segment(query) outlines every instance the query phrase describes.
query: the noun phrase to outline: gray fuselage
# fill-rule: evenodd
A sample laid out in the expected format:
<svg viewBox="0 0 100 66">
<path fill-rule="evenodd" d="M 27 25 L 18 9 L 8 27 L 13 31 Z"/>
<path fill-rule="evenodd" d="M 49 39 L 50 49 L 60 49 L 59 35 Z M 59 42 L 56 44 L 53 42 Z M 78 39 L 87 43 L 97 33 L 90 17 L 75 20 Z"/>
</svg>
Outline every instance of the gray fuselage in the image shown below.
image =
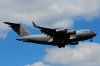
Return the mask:
<svg viewBox="0 0 100 66">
<path fill-rule="evenodd" d="M 31 35 L 22 37 L 16 40 L 19 40 L 25 42 L 39 43 L 40 45 L 40 43 L 45 44 L 45 43 L 49 45 L 50 44 L 51 45 L 52 44 L 53 46 L 53 42 L 54 42 L 52 37 L 49 36 L 44 34 L 40 34 L 36 35 Z M 90 39 L 96 35 L 97 34 L 90 30 L 78 30 L 77 29 L 76 34 L 71 35 L 69 39 L 68 40 L 67 38 L 65 43 L 67 44 L 72 42 L 76 42 L 85 40 Z M 54 45 L 55 45 L 55 44 L 54 43 Z"/>
</svg>

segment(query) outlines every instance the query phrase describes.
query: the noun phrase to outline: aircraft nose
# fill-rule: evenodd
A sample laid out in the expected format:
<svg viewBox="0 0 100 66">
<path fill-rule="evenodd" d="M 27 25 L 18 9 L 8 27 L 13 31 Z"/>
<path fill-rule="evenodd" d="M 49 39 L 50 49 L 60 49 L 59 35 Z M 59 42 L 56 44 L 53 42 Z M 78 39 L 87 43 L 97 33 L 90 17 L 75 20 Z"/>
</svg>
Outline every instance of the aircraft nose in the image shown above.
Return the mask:
<svg viewBox="0 0 100 66">
<path fill-rule="evenodd" d="M 93 37 L 97 36 L 96 35 L 96 33 L 94 32 L 92 32 Z"/>
</svg>

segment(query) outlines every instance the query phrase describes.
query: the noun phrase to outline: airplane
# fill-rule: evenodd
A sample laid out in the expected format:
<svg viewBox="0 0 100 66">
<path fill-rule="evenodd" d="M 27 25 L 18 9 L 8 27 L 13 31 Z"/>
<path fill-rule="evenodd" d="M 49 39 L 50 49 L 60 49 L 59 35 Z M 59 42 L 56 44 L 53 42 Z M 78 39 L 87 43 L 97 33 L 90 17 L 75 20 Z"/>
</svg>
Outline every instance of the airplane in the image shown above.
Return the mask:
<svg viewBox="0 0 100 66">
<path fill-rule="evenodd" d="M 16 39 L 17 40 L 25 42 L 35 43 L 39 44 L 46 45 L 58 46 L 58 48 L 64 48 L 66 44 L 67 45 L 78 45 L 79 41 L 83 41 L 86 40 L 91 39 L 92 42 L 92 38 L 96 36 L 96 33 L 94 31 L 88 30 L 77 30 L 67 29 L 57 28 L 51 29 L 53 28 L 47 28 L 39 26 L 36 25 L 35 22 L 32 22 L 34 27 L 40 29 L 40 31 L 44 34 L 35 34 L 37 35 L 33 34 L 23 27 L 22 24 L 18 23 L 4 22 L 4 23 L 9 25 L 9 27 L 10 27 L 21 37 Z"/>
</svg>

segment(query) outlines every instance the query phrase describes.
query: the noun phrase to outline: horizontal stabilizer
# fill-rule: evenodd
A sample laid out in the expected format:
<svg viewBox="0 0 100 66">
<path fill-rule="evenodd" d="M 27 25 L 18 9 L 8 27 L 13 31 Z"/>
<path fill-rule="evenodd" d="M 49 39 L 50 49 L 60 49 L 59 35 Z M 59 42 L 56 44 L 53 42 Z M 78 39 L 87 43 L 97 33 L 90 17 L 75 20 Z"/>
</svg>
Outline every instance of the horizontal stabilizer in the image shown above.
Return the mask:
<svg viewBox="0 0 100 66">
<path fill-rule="evenodd" d="M 11 25 L 18 24 L 16 23 L 4 22 L 6 24 Z"/>
</svg>

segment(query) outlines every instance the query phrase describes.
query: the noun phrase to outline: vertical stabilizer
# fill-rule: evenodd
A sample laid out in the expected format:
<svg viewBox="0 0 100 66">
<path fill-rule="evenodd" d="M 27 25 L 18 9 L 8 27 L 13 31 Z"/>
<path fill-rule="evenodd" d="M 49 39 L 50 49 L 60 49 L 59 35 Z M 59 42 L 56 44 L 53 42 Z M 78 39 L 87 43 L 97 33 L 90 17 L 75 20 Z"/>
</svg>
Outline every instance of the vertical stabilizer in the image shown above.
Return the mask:
<svg viewBox="0 0 100 66">
<path fill-rule="evenodd" d="M 9 25 L 9 27 L 11 27 L 18 35 L 22 37 L 25 36 L 31 35 L 31 33 L 27 30 L 20 24 L 16 23 L 4 22 L 4 23 Z"/>
</svg>

